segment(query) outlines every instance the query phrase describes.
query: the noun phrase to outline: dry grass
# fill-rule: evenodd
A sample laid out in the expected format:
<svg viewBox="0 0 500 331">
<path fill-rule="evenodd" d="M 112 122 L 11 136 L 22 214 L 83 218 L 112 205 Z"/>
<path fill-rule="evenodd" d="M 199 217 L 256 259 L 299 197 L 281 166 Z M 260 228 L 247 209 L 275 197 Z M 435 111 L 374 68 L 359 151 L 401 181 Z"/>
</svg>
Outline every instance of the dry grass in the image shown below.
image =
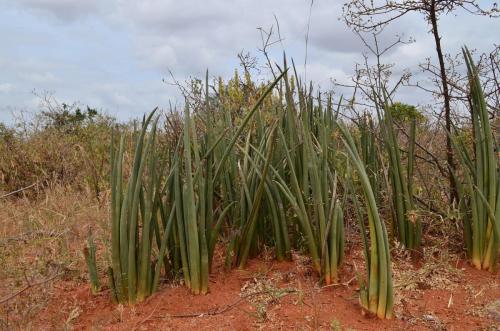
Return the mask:
<svg viewBox="0 0 500 331">
<path fill-rule="evenodd" d="M 412 290 L 416 291 L 429 288 L 450 290 L 454 289 L 461 278 L 461 270 L 456 268 L 456 263 L 460 260 L 459 256 L 451 253 L 444 247 L 426 247 L 424 250 L 424 256 L 422 260 L 422 265 L 415 267 L 414 263 L 408 258 L 399 260 L 393 264 L 394 287 L 399 290 Z"/>
<path fill-rule="evenodd" d="M 99 204 L 92 195 L 61 187 L 57 187 L 42 194 L 38 200 L 21 199 L 3 200 L 0 212 L 0 265 L 4 267 L 0 269 L 0 298 L 4 298 L 26 287 L 49 278 L 57 274 L 61 274 L 57 278 L 68 279 L 84 283 L 88 282 L 85 264 L 81 251 L 90 226 L 96 234 L 97 243 L 101 253 L 98 258 L 102 260 L 106 256 L 102 253 L 104 228 L 107 226 L 108 208 L 107 204 Z M 0 305 L 0 328 L 13 329 L 24 329 L 30 325 L 28 321 L 46 305 L 53 289 L 53 282 L 49 281 L 30 288 Z"/>
<path fill-rule="evenodd" d="M 3 200 L 0 212 L 0 266 L 0 299 L 23 288 L 28 284 L 44 280 L 59 272 L 63 274 L 52 281 L 44 283 L 29 289 L 0 306 L 0 330 L 35 330 L 36 326 L 31 324 L 49 303 L 54 310 L 54 300 L 64 291 L 72 291 L 88 284 L 87 270 L 81 251 L 86 239 L 88 227 L 93 227 L 98 248 L 98 267 L 104 266 L 107 253 L 104 249 L 109 217 L 107 203 L 97 203 L 91 192 L 76 191 L 63 187 L 57 187 L 41 195 L 39 200 L 19 199 Z M 434 246 L 426 246 L 420 265 L 416 265 L 403 251 L 392 251 L 395 258 L 393 265 L 396 294 L 396 315 L 409 316 L 401 308 L 415 303 L 412 298 L 416 295 L 426 296 L 429 289 L 442 289 L 447 293 L 464 287 L 464 272 L 455 266 L 460 256 L 446 250 L 447 240 L 440 245 L 433 241 Z M 309 257 L 294 254 L 294 268 L 292 273 L 277 270 L 267 269 L 256 272 L 240 287 L 240 297 L 261 292 L 245 299 L 252 308 L 253 327 L 257 328 L 267 325 L 276 325 L 280 320 L 278 312 L 288 290 L 295 290 L 290 302 L 301 307 L 304 295 L 311 295 L 309 302 L 313 304 L 320 289 L 303 290 L 294 278 L 309 279 L 311 264 Z M 471 303 L 466 317 L 477 317 L 494 323 L 498 317 L 498 300 L 481 298 L 488 295 L 488 291 L 497 290 L 499 285 L 498 278 L 494 277 L 482 287 L 474 286 L 467 295 Z M 58 306 L 64 317 L 63 322 L 56 325 L 71 330 L 88 308 L 76 301 Z M 424 325 L 435 329 L 446 328 L 445 314 L 426 309 L 424 313 L 412 313 L 415 325 Z M 315 313 L 307 313 L 306 320 L 315 325 Z M 362 267 L 360 251 L 356 250 L 355 259 Z M 340 322 L 333 319 L 331 328 L 335 329 Z M 355 297 L 347 306 L 356 306 Z M 104 280 L 104 272 L 100 269 L 101 280 Z M 406 303 L 398 304 L 403 297 Z M 260 260 L 266 260 L 266 253 Z M 348 272 L 346 265 L 342 272 Z M 117 311 L 124 308 L 118 305 Z M 105 195 L 103 201 L 109 200 Z M 492 277 L 486 274 L 482 277 Z"/>
</svg>

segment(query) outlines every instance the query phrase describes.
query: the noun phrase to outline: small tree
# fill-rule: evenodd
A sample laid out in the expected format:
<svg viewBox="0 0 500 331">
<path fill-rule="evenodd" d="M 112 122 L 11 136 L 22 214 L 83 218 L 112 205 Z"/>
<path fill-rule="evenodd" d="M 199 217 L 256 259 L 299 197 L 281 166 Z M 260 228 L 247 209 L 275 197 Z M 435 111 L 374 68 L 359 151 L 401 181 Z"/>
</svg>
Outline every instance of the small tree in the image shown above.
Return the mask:
<svg viewBox="0 0 500 331">
<path fill-rule="evenodd" d="M 441 93 L 444 105 L 445 128 L 450 132 L 452 127 L 450 97 L 449 87 L 444 55 L 441 44 L 441 36 L 439 30 L 438 22 L 441 15 L 445 15 L 461 8 L 472 14 L 487 16 L 492 17 L 497 17 L 498 13 L 497 3 L 493 2 L 489 8 L 484 8 L 479 5 L 479 1 L 471 0 L 406 0 L 402 1 L 382 0 L 352 0 L 345 4 L 343 8 L 343 16 L 346 23 L 356 31 L 378 31 L 392 22 L 400 18 L 409 13 L 418 13 L 422 14 L 430 27 L 434 39 L 439 65 L 439 72 L 442 90 Z M 456 186 L 452 173 L 456 168 L 456 163 L 453 154 L 452 143 L 449 137 L 447 137 L 446 144 L 446 152 L 447 162 L 449 170 L 448 174 L 450 190 L 450 200 L 453 201 L 457 199 L 457 193 Z"/>
<path fill-rule="evenodd" d="M 421 113 L 415 106 L 400 102 L 395 102 L 389 106 L 389 110 L 391 111 L 391 115 L 393 119 L 401 122 L 408 122 L 414 119 L 417 120 L 423 120 L 425 117 Z"/>
</svg>

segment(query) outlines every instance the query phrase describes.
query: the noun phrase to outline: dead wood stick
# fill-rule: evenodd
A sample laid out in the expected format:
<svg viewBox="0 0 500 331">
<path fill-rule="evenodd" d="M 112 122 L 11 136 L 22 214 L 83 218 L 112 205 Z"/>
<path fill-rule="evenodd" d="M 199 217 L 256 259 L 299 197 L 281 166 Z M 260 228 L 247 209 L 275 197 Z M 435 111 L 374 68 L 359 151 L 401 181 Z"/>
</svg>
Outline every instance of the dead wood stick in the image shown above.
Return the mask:
<svg viewBox="0 0 500 331">
<path fill-rule="evenodd" d="M 39 182 L 36 182 L 32 184 L 23 188 L 21 188 L 12 192 L 4 194 L 5 195 L 0 196 L 0 198 L 4 198 L 10 196 L 28 189 L 35 186 Z"/>
<path fill-rule="evenodd" d="M 350 285 L 350 283 L 356 279 L 356 277 L 352 277 L 349 281 L 342 283 L 335 283 L 323 286 L 320 288 L 322 289 L 330 287 L 342 286 L 346 286 L 346 287 Z"/>
<path fill-rule="evenodd" d="M 44 284 L 53 280 L 57 277 L 63 274 L 64 273 L 57 273 L 52 276 L 48 278 L 38 282 L 33 283 L 29 283 L 24 287 L 20 290 L 5 297 L 1 299 L 0 300 L 0 304 L 6 303 L 7 302 L 17 296 L 21 294 L 31 288 Z"/>
<path fill-rule="evenodd" d="M 253 296 L 258 295 L 264 294 L 268 294 L 272 291 L 268 290 L 266 291 L 261 291 L 253 293 L 243 296 L 231 304 L 225 306 L 221 308 L 215 308 L 211 310 L 205 312 L 178 314 L 169 315 L 169 317 L 178 318 L 189 318 L 205 316 L 212 316 L 221 314 L 226 312 L 230 310 L 238 305 L 246 299 Z M 293 293 L 299 292 L 295 289 L 285 289 L 283 292 L 283 296 Z"/>
</svg>

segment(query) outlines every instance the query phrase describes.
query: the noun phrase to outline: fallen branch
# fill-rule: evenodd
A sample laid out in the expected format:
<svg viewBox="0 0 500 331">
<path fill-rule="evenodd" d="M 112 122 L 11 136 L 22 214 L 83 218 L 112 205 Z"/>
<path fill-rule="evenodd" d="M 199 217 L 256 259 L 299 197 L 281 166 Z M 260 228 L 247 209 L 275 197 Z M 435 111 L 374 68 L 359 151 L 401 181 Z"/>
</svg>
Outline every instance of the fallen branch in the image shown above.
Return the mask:
<svg viewBox="0 0 500 331">
<path fill-rule="evenodd" d="M 53 280 L 59 276 L 63 274 L 64 273 L 57 273 L 52 276 L 48 278 L 38 282 L 34 283 L 28 283 L 25 287 L 18 291 L 1 299 L 0 304 L 3 304 L 26 291 L 31 288 L 47 283 Z"/>
<path fill-rule="evenodd" d="M 430 204 L 426 203 L 426 202 L 416 195 L 414 194 L 413 196 L 416 201 L 426 208 L 427 208 L 432 212 L 436 214 L 446 218 L 447 217 L 445 213 L 435 208 Z"/>
<path fill-rule="evenodd" d="M 58 237 L 65 233 L 69 231 L 69 229 L 67 229 L 60 233 L 57 233 L 53 230 L 49 232 L 44 230 L 33 231 L 29 231 L 21 234 L 18 236 L 12 237 L 8 237 L 1 240 L 0 241 L 0 246 L 2 246 L 10 242 L 15 241 L 27 241 L 27 240 L 39 237 L 43 237 L 44 236 L 50 238 L 54 237 Z"/>
<path fill-rule="evenodd" d="M 157 309 L 159 304 L 157 304 L 153 310 L 152 313 L 142 320 L 136 323 L 132 329 L 132 331 L 135 331 L 139 325 L 144 323 L 150 319 L 154 314 L 156 310 Z"/>
<path fill-rule="evenodd" d="M 357 278 L 355 277 L 354 277 L 349 280 L 349 281 L 341 283 L 335 283 L 323 286 L 320 288 L 322 289 L 330 287 L 343 286 L 344 286 L 348 287 L 352 281 L 353 281 Z"/>
<path fill-rule="evenodd" d="M 169 317 L 176 318 L 189 318 L 207 316 L 212 316 L 221 314 L 226 312 L 232 309 L 248 298 L 257 295 L 268 294 L 274 291 L 269 290 L 261 291 L 248 294 L 241 297 L 237 300 L 231 304 L 225 306 L 221 308 L 215 308 L 206 312 L 191 313 L 181 314 L 177 314 L 169 315 Z M 286 289 L 281 292 L 285 295 L 298 292 L 296 289 Z"/>
<path fill-rule="evenodd" d="M 37 184 L 39 183 L 37 182 L 34 183 L 28 186 L 14 191 L 9 193 L 3 194 L 5 195 L 0 196 L 0 198 L 5 198 L 9 196 L 23 191 L 33 187 Z"/>
</svg>

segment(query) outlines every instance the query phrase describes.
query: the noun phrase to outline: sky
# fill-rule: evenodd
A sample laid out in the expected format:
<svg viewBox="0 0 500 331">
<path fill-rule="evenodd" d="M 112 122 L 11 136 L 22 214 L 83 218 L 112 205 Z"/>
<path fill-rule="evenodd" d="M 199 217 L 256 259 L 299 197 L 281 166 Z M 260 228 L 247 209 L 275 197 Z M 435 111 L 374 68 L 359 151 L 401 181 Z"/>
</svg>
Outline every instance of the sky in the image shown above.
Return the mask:
<svg viewBox="0 0 500 331">
<path fill-rule="evenodd" d="M 177 104 L 183 102 L 178 90 L 171 83 L 170 71 L 179 82 L 192 77 L 203 77 L 207 67 L 211 77 L 230 77 L 239 63 L 237 55 L 241 51 L 250 53 L 258 58 L 263 66 L 259 27 L 267 30 L 273 25 L 276 32 L 276 17 L 279 23 L 282 42 L 272 45 L 270 52 L 271 58 L 281 64 L 282 51 L 295 60 L 301 75 L 312 81 L 324 91 L 333 88 L 332 79 L 345 83 L 353 73 L 355 64 L 363 61 L 362 54 L 367 51 L 362 42 L 340 19 L 344 1 L 316 0 L 311 8 L 311 0 L 198 0 L 173 1 L 169 0 L 0 0 L 0 113 L 0 121 L 10 123 L 20 111 L 35 112 L 40 109 L 40 93 L 51 92 L 59 101 L 69 103 L 76 102 L 96 108 L 121 120 L 136 118 L 156 107 L 166 108 L 170 102 Z M 405 69 L 416 72 L 427 56 L 435 60 L 435 48 L 426 22 L 420 15 L 407 15 L 391 24 L 381 37 L 382 44 L 388 44 L 398 35 L 415 38 L 414 43 L 393 48 L 382 60 L 387 63 L 395 63 L 394 74 L 398 75 Z M 499 41 L 500 21 L 459 12 L 446 16 L 440 20 L 443 47 L 447 52 L 457 53 L 464 44 L 481 52 L 490 51 Z M 400 89 L 398 99 L 422 106 L 432 101 L 430 96 L 414 89 Z M 306 70 L 304 66 L 306 34 L 308 37 Z M 263 67 L 261 75 L 264 79 L 268 73 Z"/>
</svg>

